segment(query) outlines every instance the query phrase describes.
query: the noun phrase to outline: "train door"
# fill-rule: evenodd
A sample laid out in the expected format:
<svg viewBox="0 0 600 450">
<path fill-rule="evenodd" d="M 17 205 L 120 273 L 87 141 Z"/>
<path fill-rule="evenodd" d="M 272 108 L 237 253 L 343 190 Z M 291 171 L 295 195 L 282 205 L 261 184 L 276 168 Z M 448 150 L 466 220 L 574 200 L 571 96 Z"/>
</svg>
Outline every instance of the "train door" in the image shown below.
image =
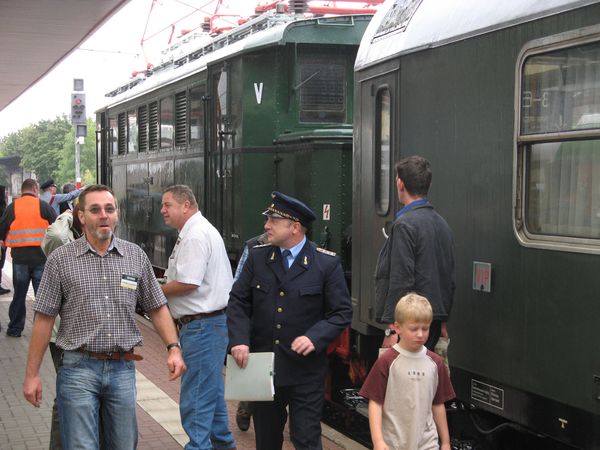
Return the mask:
<svg viewBox="0 0 600 450">
<path fill-rule="evenodd" d="M 207 198 L 207 211 L 208 217 L 212 224 L 220 231 L 222 235 L 226 235 L 224 214 L 229 205 L 226 196 L 228 180 L 230 181 L 232 172 L 230 156 L 232 145 L 232 136 L 229 115 L 229 80 L 226 64 L 211 72 L 210 79 L 210 133 L 208 149 Z"/>
<path fill-rule="evenodd" d="M 360 108 L 358 140 L 355 161 L 359 168 L 358 180 L 359 188 L 355 190 L 355 218 L 354 223 L 358 225 L 355 229 L 353 268 L 353 277 L 359 277 L 353 284 L 353 295 L 359 297 L 360 310 L 358 321 L 375 325 L 374 295 L 375 291 L 374 274 L 378 254 L 388 235 L 398 203 L 394 179 L 393 164 L 398 155 L 394 154 L 393 149 L 398 147 L 398 131 L 394 125 L 399 123 L 394 106 L 398 104 L 397 80 L 398 69 L 385 74 L 368 77 L 359 82 Z"/>
</svg>

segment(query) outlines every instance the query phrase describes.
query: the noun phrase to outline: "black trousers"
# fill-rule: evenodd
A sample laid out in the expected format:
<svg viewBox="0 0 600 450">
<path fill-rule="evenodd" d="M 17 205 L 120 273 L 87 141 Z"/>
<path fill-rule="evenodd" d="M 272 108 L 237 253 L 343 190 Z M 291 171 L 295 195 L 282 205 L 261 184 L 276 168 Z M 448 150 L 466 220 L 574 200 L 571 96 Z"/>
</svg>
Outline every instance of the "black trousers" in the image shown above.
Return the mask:
<svg viewBox="0 0 600 450">
<path fill-rule="evenodd" d="M 324 382 L 280 387 L 275 387 L 275 396 L 273 402 L 253 402 L 253 418 L 256 437 L 256 450 L 281 450 L 283 442 L 283 433 L 288 415 L 286 409 L 289 405 L 289 414 L 290 418 L 289 427 L 290 438 L 296 450 L 322 450 L 321 431 L 321 426 L 320 422 L 322 417 L 324 398 Z"/>
<path fill-rule="evenodd" d="M 425 347 L 433 352 L 435 346 L 437 343 L 441 335 L 441 328 L 442 320 L 433 320 L 430 326 L 429 336 L 427 342 L 425 343 Z"/>
</svg>

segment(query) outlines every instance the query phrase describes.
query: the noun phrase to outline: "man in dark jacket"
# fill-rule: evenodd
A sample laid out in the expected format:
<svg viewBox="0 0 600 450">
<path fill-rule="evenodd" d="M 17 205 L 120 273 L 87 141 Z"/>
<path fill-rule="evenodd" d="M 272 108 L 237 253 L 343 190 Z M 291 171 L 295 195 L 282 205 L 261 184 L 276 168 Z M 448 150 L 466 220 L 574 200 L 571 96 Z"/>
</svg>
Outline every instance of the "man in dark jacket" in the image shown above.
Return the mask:
<svg viewBox="0 0 600 450">
<path fill-rule="evenodd" d="M 427 298 L 433 307 L 433 319 L 426 347 L 432 351 L 440 337 L 447 338 L 446 324 L 451 310 L 455 286 L 453 277 L 454 267 L 453 239 L 451 230 L 446 222 L 434 209 L 430 202 L 426 199 L 432 179 L 432 174 L 429 162 L 421 156 L 412 156 L 400 160 L 395 166 L 398 197 L 403 208 L 398 211 L 389 236 L 380 252 L 376 268 L 376 321 L 389 325 L 383 343 L 383 347 L 389 347 L 398 341 L 391 326 L 394 321 L 394 310 L 399 299 L 410 292 L 414 292 Z"/>
<path fill-rule="evenodd" d="M 296 449 L 322 449 L 320 423 L 324 397 L 324 383 L 327 366 L 326 348 L 351 322 L 352 308 L 349 294 L 339 258 L 333 253 L 319 248 L 305 237 L 308 225 L 315 218 L 314 213 L 303 203 L 282 193 L 272 192 L 273 201 L 265 213 L 267 219 L 265 226 L 268 244 L 256 246 L 250 250 L 239 279 L 233 285 L 227 309 L 229 336 L 232 356 L 240 367 L 246 367 L 250 352 L 274 352 L 274 376 L 275 394 L 273 402 L 253 402 L 253 415 L 256 434 L 256 449 L 261 450 L 281 449 L 283 440 L 283 431 L 287 417 L 286 408 L 289 404 L 290 418 L 290 438 Z"/>
</svg>

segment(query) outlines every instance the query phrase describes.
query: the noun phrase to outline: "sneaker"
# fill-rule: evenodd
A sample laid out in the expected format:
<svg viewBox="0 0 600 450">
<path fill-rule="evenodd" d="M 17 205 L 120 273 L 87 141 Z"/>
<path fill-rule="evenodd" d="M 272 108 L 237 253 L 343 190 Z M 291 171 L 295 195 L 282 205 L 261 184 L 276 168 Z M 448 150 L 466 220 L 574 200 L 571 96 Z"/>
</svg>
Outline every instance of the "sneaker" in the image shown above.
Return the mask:
<svg viewBox="0 0 600 450">
<path fill-rule="evenodd" d="M 10 337 L 21 337 L 21 333 L 19 332 L 12 332 L 7 330 L 6 335 Z"/>
<path fill-rule="evenodd" d="M 240 405 L 237 410 L 236 415 L 236 423 L 238 427 L 241 431 L 247 431 L 250 426 L 250 422 L 251 414 L 249 410 Z"/>
<path fill-rule="evenodd" d="M 0 286 L 0 295 L 4 295 L 9 293 L 11 292 L 10 289 L 6 289 L 6 288 Z"/>
</svg>

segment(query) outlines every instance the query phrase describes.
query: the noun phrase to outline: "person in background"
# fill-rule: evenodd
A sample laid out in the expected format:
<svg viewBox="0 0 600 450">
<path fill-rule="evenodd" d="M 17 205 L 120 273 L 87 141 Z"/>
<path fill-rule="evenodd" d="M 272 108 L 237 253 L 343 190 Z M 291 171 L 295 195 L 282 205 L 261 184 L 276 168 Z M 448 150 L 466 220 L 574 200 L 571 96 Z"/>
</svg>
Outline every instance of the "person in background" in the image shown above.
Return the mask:
<svg viewBox="0 0 600 450">
<path fill-rule="evenodd" d="M 64 201 L 60 203 L 59 204 L 59 214 L 61 214 L 67 210 L 73 210 L 74 208 L 73 202 L 76 200 L 74 199 L 75 200 L 68 201 Z M 75 184 L 71 183 L 67 183 L 63 185 L 62 192 L 64 194 L 68 194 L 73 191 L 77 189 L 76 188 Z"/>
<path fill-rule="evenodd" d="M 252 403 L 247 401 L 239 401 L 236 413 L 236 424 L 241 431 L 247 431 L 250 425 L 250 421 L 252 414 Z M 260 235 L 252 238 L 245 243 L 242 254 L 238 263 L 234 277 L 234 283 L 239 278 L 250 249 L 254 248 L 255 246 L 265 244 L 267 236 L 266 233 Z"/>
<path fill-rule="evenodd" d="M 6 202 L 6 189 L 4 185 L 0 185 L 0 218 L 4 214 L 7 205 Z M 4 244 L 4 242 L 0 242 L 0 284 L 2 279 L 2 272 L 4 265 L 6 257 L 7 248 Z M 10 293 L 10 289 L 5 288 L 0 285 L 0 295 L 4 295 Z M 1 325 L 0 328 L 1 331 Z"/>
<path fill-rule="evenodd" d="M 69 202 L 73 200 L 79 196 L 84 189 L 74 189 L 68 193 L 60 194 L 57 193 L 57 187 L 53 179 L 49 179 L 40 186 L 40 188 L 42 191 L 40 195 L 40 199 L 48 203 L 54 210 L 57 216 L 60 214 L 60 204 L 65 202 Z"/>
<path fill-rule="evenodd" d="M 429 330 L 433 315 L 431 306 L 427 299 L 411 292 L 398 301 L 395 311 L 395 320 L 394 327 L 401 340 L 377 359 L 358 394 L 369 400 L 368 409 L 369 423 L 374 450 L 408 449 L 415 450 L 450 450 L 450 438 L 444 402 L 451 400 L 455 395 L 447 370 L 440 356 L 427 349 L 424 345 L 428 338 Z"/>
<path fill-rule="evenodd" d="M 21 190 L 22 196 L 14 200 L 7 208 L 0 220 L 0 237 L 11 250 L 13 273 L 13 282 L 14 292 L 13 299 L 9 308 L 9 322 L 6 333 L 9 337 L 20 337 L 25 325 L 26 313 L 26 295 L 31 281 L 36 294 L 43 274 L 46 258 L 41 248 L 42 243 L 46 230 L 56 219 L 56 213 L 47 203 L 39 199 L 39 187 L 37 181 L 32 179 L 27 179 L 22 183 Z"/>
<path fill-rule="evenodd" d="M 274 379 L 275 391 L 274 402 L 258 401 L 251 403 L 256 439 L 256 448 L 260 450 L 282 449 L 283 432 L 288 416 L 287 409 L 289 405 L 289 427 L 291 441 L 296 449 L 319 450 L 322 446 L 320 422 L 324 403 L 324 389 L 327 366 L 326 347 L 351 323 L 352 311 L 351 300 L 339 258 L 332 252 L 319 248 L 305 236 L 309 225 L 315 218 L 313 211 L 299 200 L 278 192 L 273 192 L 271 204 L 263 214 L 267 217 L 265 228 L 268 244 L 256 246 L 250 250 L 240 276 L 231 291 L 227 311 L 231 353 L 239 367 L 246 368 L 250 352 L 274 352 Z"/>
<path fill-rule="evenodd" d="M 169 350 L 166 359 L 171 381 L 177 378 L 186 370 L 177 341 L 177 333 L 163 295 L 148 257 L 139 246 L 115 237 L 114 232 L 118 219 L 118 210 L 113 191 L 108 186 L 94 185 L 85 190 L 80 197 L 78 215 L 84 230 L 84 237 L 62 246 L 53 251 L 49 257 L 34 305 L 35 317 L 27 362 L 23 391 L 26 400 L 38 408 L 42 401 L 42 383 L 39 370 L 50 339 L 55 318 L 60 313 L 61 321 L 56 344 L 63 352 L 56 384 L 62 446 L 68 449 L 94 449 L 99 447 L 99 417 L 102 417 L 104 443 L 108 448 L 133 450 L 137 447 L 138 432 L 136 414 L 136 371 L 134 362 L 143 358 L 133 350 L 144 342 L 137 323 L 135 308 L 137 301 L 150 314 L 154 327 Z"/>
<path fill-rule="evenodd" d="M 427 198 L 432 178 L 430 163 L 425 158 L 418 156 L 411 156 L 398 161 L 395 166 L 396 176 L 395 180 L 398 197 L 403 207 L 397 213 L 389 236 L 379 254 L 375 274 L 375 319 L 387 327 L 382 346 L 389 347 L 396 343 L 398 338 L 393 327 L 395 306 L 398 300 L 410 292 L 414 292 L 427 298 L 433 308 L 433 318 L 428 340 L 424 346 L 433 351 L 439 341 L 449 339 L 446 325 L 452 305 L 455 287 L 454 278 L 454 256 L 452 232 L 446 221 L 435 210 Z"/>
<path fill-rule="evenodd" d="M 167 188 L 163 194 L 161 211 L 165 224 L 178 230 L 179 235 L 170 257 L 165 275 L 165 284 L 160 285 L 169 302 L 170 310 L 180 330 L 180 341 L 184 359 L 188 369 L 182 378 L 180 396 L 180 410 L 182 425 L 190 440 L 185 450 L 232 449 L 236 446 L 234 436 L 229 430 L 227 408 L 224 398 L 223 366 L 228 344 L 225 310 L 233 279 L 230 264 L 223 240 L 219 232 L 201 213 L 192 190 L 186 185 L 175 185 Z"/>
</svg>

